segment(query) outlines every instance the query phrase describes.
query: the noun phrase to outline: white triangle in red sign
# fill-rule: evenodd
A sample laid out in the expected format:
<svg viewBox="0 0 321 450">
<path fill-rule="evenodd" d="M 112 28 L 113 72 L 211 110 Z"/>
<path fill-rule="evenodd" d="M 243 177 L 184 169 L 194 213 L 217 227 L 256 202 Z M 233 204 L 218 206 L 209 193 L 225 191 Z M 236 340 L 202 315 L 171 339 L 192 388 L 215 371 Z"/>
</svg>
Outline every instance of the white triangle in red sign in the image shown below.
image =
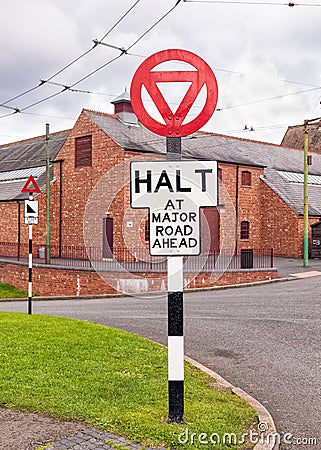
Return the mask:
<svg viewBox="0 0 321 450">
<path fill-rule="evenodd" d="M 34 193 L 41 193 L 40 189 L 37 183 L 32 175 L 30 175 L 30 176 L 25 184 L 22 189 L 21 192 Z"/>
</svg>

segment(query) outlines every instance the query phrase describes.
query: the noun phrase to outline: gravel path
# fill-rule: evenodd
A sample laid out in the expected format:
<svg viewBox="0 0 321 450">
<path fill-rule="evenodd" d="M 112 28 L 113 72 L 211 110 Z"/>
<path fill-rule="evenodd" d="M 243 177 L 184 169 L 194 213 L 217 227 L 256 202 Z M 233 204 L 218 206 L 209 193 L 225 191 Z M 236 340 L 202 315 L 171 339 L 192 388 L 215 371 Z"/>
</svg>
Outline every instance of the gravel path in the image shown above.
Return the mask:
<svg viewBox="0 0 321 450">
<path fill-rule="evenodd" d="M 33 450 L 42 445 L 59 441 L 65 437 L 73 435 L 85 429 L 86 425 L 74 422 L 61 422 L 54 419 L 31 413 L 27 414 L 11 410 L 1 405 L 0 410 L 0 422 L 1 426 L 0 441 L 0 446 L 1 450 Z"/>
<path fill-rule="evenodd" d="M 42 446 L 46 446 L 46 450 L 113 450 L 116 448 L 123 448 L 127 450 L 142 450 L 142 446 L 138 444 L 133 444 L 123 437 L 119 436 L 93 428 L 88 428 L 85 424 L 74 422 L 64 422 L 55 420 L 41 415 L 30 413 L 23 413 L 11 410 L 4 406 L 0 406 L 0 450 L 34 450 Z M 144 450 L 155 450 L 145 446 Z"/>
</svg>

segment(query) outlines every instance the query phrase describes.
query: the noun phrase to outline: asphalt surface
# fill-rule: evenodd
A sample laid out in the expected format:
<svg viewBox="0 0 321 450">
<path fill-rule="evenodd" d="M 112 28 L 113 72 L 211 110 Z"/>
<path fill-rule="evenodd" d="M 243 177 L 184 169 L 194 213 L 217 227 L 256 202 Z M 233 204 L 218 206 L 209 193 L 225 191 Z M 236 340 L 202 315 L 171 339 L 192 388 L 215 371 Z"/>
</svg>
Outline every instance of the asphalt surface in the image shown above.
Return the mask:
<svg viewBox="0 0 321 450">
<path fill-rule="evenodd" d="M 217 372 L 234 385 L 241 388 L 263 403 L 272 414 L 279 432 L 293 434 L 293 444 L 282 444 L 282 450 L 297 448 L 321 448 L 321 374 L 321 352 L 320 347 L 321 325 L 321 275 L 291 281 L 231 289 L 189 293 L 184 295 L 185 341 L 185 353 Z M 131 331 L 164 344 L 167 340 L 167 301 L 165 296 L 132 297 L 86 300 L 33 301 L 33 313 L 65 316 L 89 320 Z M 298 261 L 285 260 L 283 269 L 284 274 L 321 270 L 321 262 L 316 262 L 313 267 L 304 270 Z M 0 311 L 26 311 L 26 302 L 0 303 Z M 304 441 L 311 439 L 318 439 L 317 445 L 295 445 L 300 439 Z"/>
</svg>

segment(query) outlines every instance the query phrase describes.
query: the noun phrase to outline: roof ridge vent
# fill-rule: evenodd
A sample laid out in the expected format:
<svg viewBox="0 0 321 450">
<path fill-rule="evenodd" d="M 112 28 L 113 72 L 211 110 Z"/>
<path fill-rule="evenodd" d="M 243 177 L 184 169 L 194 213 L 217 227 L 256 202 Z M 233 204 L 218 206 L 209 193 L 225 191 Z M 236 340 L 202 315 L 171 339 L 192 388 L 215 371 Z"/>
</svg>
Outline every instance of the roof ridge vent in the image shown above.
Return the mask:
<svg viewBox="0 0 321 450">
<path fill-rule="evenodd" d="M 114 106 L 114 114 L 116 114 L 122 122 L 132 125 L 138 125 L 138 120 L 136 116 L 132 107 L 130 96 L 128 92 L 126 86 L 124 92 L 119 95 L 111 102 Z"/>
</svg>

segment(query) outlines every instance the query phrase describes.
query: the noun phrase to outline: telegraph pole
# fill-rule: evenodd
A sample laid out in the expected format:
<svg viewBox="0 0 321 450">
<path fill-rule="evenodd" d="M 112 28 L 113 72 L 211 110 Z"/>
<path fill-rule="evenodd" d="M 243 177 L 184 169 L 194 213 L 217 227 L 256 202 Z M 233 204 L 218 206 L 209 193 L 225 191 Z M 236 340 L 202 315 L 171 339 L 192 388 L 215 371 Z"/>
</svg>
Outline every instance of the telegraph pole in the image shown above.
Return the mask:
<svg viewBox="0 0 321 450">
<path fill-rule="evenodd" d="M 304 120 L 304 224 L 303 247 L 303 266 L 308 268 L 308 254 L 309 248 L 308 244 L 309 228 L 309 223 L 308 218 L 309 220 L 308 209 L 308 152 L 309 148 L 308 135 L 308 124 L 316 121 L 321 119 L 320 116 L 319 118 L 308 120 Z"/>
<path fill-rule="evenodd" d="M 50 138 L 49 129 L 49 124 L 46 124 L 46 264 L 50 264 L 50 208 L 50 147 L 49 142 Z"/>
<path fill-rule="evenodd" d="M 308 224 L 308 125 L 309 121 L 305 119 L 304 124 L 304 233 L 303 242 L 304 258 L 303 263 L 304 267 L 308 267 L 308 231 L 309 233 Z"/>
</svg>

